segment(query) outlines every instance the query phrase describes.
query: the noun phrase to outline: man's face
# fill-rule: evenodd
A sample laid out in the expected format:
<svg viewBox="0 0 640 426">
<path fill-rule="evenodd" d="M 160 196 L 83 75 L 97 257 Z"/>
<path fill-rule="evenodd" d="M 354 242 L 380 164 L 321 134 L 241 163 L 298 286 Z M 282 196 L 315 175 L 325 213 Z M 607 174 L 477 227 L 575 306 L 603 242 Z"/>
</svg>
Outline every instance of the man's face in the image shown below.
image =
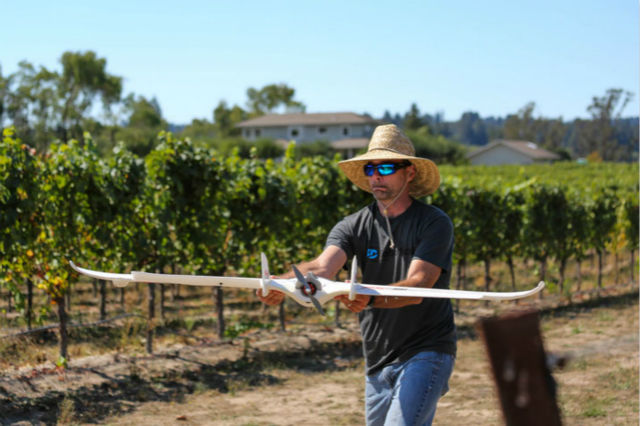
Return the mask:
<svg viewBox="0 0 640 426">
<path fill-rule="evenodd" d="M 373 194 L 376 199 L 380 201 L 389 201 L 394 199 L 405 187 L 405 182 L 410 181 L 415 177 L 415 169 L 413 165 L 409 165 L 409 166 L 398 169 L 394 173 L 384 176 L 374 167 L 374 171 L 372 175 L 367 177 Z M 378 160 L 369 162 L 368 164 L 374 166 L 385 164 L 394 164 L 399 165 L 403 162 L 397 160 L 387 161 L 382 161 Z"/>
</svg>

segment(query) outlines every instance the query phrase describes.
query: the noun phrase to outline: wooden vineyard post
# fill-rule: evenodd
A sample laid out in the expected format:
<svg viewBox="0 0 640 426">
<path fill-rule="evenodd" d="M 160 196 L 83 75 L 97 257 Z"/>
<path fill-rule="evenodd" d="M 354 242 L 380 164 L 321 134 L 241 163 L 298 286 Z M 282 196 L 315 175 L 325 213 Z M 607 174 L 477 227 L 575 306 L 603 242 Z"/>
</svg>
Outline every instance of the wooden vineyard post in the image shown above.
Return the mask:
<svg viewBox="0 0 640 426">
<path fill-rule="evenodd" d="M 225 326 L 224 311 L 224 296 L 223 289 L 220 287 L 213 288 L 214 302 L 216 307 L 217 317 L 217 331 L 218 337 L 221 341 L 224 338 L 226 325 Z"/>
<path fill-rule="evenodd" d="M 278 312 L 280 327 L 282 332 L 286 332 L 285 313 L 285 302 L 287 302 L 283 300 L 283 302 L 279 304 Z"/>
<path fill-rule="evenodd" d="M 33 282 L 31 279 L 27 279 L 27 310 L 26 314 L 27 320 L 27 329 L 31 331 L 32 325 L 33 300 Z"/>
<path fill-rule="evenodd" d="M 480 320 L 476 325 L 484 341 L 492 369 L 506 425 L 541 425 L 550 426 L 561 425 L 561 417 L 556 401 L 556 386 L 548 367 L 539 326 L 539 317 L 537 311 L 526 311 Z"/>
<path fill-rule="evenodd" d="M 340 308 L 341 302 L 337 300 L 335 302 L 335 313 L 334 324 L 336 327 L 340 327 Z M 340 280 L 340 274 L 338 273 L 335 278 L 335 282 Z"/>
<path fill-rule="evenodd" d="M 99 288 L 100 293 L 99 306 L 100 320 L 102 320 L 106 319 L 106 282 L 103 280 L 99 280 Z"/>
<path fill-rule="evenodd" d="M 155 283 L 148 283 L 148 323 L 146 337 L 146 351 L 149 355 L 153 353 L 154 324 L 155 312 Z"/>
<path fill-rule="evenodd" d="M 335 303 L 335 318 L 334 323 L 336 327 L 340 327 L 340 306 L 341 302 L 336 300 Z"/>
</svg>

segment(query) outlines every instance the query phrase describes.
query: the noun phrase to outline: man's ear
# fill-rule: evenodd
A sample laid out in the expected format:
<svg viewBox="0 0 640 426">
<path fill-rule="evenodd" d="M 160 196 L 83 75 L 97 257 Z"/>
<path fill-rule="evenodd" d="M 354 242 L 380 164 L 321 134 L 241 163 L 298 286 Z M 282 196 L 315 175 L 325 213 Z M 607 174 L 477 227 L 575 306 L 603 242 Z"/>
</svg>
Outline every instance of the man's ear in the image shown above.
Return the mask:
<svg viewBox="0 0 640 426">
<path fill-rule="evenodd" d="M 415 178 L 416 174 L 416 170 L 414 165 L 412 165 L 407 168 L 408 172 L 407 177 L 408 177 L 408 181 L 410 182 Z"/>
</svg>

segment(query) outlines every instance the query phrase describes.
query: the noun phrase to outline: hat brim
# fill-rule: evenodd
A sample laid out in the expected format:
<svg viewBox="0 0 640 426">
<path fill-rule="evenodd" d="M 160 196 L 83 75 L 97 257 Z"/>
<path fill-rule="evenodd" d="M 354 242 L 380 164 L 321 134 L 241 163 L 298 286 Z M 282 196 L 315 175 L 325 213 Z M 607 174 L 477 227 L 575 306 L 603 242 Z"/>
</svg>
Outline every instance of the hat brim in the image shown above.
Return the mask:
<svg viewBox="0 0 640 426">
<path fill-rule="evenodd" d="M 368 178 L 364 173 L 363 168 L 369 161 L 392 160 L 408 160 L 415 166 L 416 174 L 409 186 L 409 192 L 411 196 L 417 198 L 429 195 L 436 191 L 440 184 L 440 178 L 439 171 L 434 162 L 429 159 L 402 154 L 394 151 L 381 149 L 374 149 L 354 158 L 342 161 L 337 164 L 350 181 L 360 188 L 371 193 L 371 189 Z"/>
</svg>

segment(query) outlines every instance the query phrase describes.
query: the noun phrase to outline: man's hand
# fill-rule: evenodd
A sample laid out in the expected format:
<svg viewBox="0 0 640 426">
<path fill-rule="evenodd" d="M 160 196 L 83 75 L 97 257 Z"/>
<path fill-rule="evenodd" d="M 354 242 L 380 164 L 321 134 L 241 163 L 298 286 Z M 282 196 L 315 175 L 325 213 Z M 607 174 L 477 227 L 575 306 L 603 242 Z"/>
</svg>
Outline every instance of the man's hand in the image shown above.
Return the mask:
<svg viewBox="0 0 640 426">
<path fill-rule="evenodd" d="M 356 295 L 355 300 L 349 300 L 348 295 L 344 294 L 335 297 L 335 299 L 340 301 L 352 312 L 357 313 L 365 309 L 370 300 L 370 296 L 364 295 Z"/>
<path fill-rule="evenodd" d="M 347 259 L 347 255 L 343 250 L 336 246 L 331 245 L 325 248 L 323 252 L 316 258 L 309 262 L 303 262 L 296 267 L 304 274 L 312 272 L 318 276 L 326 278 L 336 276 L 340 269 L 345 263 Z M 270 289 L 267 296 L 263 298 L 261 288 L 256 291 L 257 297 L 264 303 L 268 305 L 278 305 L 284 300 L 285 294 L 279 291 Z M 271 278 L 289 279 L 295 277 L 294 272 L 290 271 L 282 275 L 276 276 L 271 275 Z"/>
<path fill-rule="evenodd" d="M 258 289 L 256 292 L 257 297 L 264 303 L 268 305 L 276 305 L 280 304 L 284 300 L 285 294 L 279 291 L 270 289 L 266 297 L 262 297 L 262 289 Z"/>
</svg>

